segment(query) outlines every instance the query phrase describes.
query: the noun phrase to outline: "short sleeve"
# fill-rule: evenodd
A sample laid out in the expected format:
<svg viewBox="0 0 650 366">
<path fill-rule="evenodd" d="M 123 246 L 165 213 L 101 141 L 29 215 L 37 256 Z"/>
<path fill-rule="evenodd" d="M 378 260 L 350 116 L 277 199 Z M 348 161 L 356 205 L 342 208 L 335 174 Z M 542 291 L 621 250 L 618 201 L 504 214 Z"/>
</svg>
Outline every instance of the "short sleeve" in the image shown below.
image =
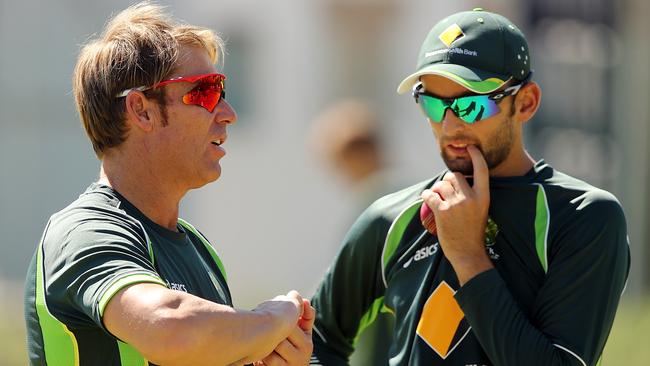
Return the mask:
<svg viewBox="0 0 650 366">
<path fill-rule="evenodd" d="M 165 286 L 165 283 L 156 272 L 148 251 L 147 236 L 139 223 L 125 215 L 110 215 L 75 220 L 74 217 L 52 222 L 43 240 L 42 249 L 48 309 L 61 321 L 69 325 L 85 326 L 89 320 L 104 329 L 102 318 L 105 307 L 110 299 L 121 289 L 131 284 L 149 282 Z"/>
</svg>

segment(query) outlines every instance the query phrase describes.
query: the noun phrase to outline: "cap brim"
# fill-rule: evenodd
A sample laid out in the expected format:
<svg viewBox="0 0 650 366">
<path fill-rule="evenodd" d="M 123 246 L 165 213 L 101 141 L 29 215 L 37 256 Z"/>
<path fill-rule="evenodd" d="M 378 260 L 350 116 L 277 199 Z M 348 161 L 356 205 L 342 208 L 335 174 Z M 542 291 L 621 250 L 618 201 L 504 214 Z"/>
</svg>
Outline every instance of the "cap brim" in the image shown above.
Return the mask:
<svg viewBox="0 0 650 366">
<path fill-rule="evenodd" d="M 421 69 L 405 78 L 398 86 L 397 93 L 402 94 L 411 90 L 414 84 L 419 81 L 420 77 L 424 75 L 439 75 L 457 83 L 473 92 L 481 94 L 490 93 L 497 90 L 510 80 L 509 76 L 485 72 L 481 70 L 453 64 L 432 64 Z"/>
</svg>

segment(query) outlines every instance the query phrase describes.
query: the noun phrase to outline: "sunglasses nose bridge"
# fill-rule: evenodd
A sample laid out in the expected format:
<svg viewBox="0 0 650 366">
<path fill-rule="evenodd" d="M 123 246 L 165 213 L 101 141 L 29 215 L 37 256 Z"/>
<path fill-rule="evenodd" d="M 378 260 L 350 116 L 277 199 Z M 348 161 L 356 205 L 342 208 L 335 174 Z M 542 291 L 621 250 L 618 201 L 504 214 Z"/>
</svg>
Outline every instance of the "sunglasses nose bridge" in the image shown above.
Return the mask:
<svg viewBox="0 0 650 366">
<path fill-rule="evenodd" d="M 441 124 L 442 130 L 447 134 L 452 135 L 458 131 L 466 128 L 467 124 L 459 117 L 457 112 L 449 105 L 443 114 Z"/>
<path fill-rule="evenodd" d="M 441 120 L 438 122 L 442 123 L 445 121 L 447 112 L 451 111 L 453 115 L 455 113 L 450 104 L 448 104 L 443 107 L 443 110 L 441 114 Z"/>
<path fill-rule="evenodd" d="M 454 118 L 454 117 L 458 119 L 459 115 L 459 111 L 457 101 L 457 99 L 447 99 L 449 100 L 444 100 L 444 109 L 442 113 L 442 120 L 439 122 L 443 123 L 447 118 L 448 120 L 447 113 L 451 111 L 451 117 Z"/>
<path fill-rule="evenodd" d="M 448 108 L 457 116 L 459 116 L 461 111 L 459 106 L 458 99 L 453 99 L 453 102 L 449 104 Z"/>
</svg>

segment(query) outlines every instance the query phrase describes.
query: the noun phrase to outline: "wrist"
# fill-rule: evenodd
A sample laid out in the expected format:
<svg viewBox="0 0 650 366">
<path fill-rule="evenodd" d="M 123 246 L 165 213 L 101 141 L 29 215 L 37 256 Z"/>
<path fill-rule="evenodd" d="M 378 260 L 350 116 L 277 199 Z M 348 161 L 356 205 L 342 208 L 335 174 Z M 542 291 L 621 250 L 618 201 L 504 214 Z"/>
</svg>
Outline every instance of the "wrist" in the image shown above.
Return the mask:
<svg viewBox="0 0 650 366">
<path fill-rule="evenodd" d="M 490 269 L 494 268 L 494 266 L 490 259 L 485 252 L 476 255 L 466 254 L 462 254 L 457 256 L 449 257 L 448 258 L 458 278 L 460 286 L 462 286 L 467 282 L 477 275 Z"/>
</svg>

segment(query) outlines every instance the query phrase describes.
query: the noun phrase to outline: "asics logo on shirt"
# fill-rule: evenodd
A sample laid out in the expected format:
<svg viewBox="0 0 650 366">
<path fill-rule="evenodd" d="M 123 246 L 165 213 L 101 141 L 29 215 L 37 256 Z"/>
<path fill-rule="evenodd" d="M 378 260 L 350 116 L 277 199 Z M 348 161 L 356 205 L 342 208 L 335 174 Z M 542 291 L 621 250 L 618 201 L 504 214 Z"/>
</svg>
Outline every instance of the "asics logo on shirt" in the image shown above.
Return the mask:
<svg viewBox="0 0 650 366">
<path fill-rule="evenodd" d="M 437 241 L 435 244 L 419 249 L 415 252 L 415 254 L 404 263 L 403 268 L 405 268 L 409 267 L 412 261 L 416 261 L 416 262 L 429 257 L 433 255 L 438 251 L 439 247 L 439 243 Z"/>
</svg>

